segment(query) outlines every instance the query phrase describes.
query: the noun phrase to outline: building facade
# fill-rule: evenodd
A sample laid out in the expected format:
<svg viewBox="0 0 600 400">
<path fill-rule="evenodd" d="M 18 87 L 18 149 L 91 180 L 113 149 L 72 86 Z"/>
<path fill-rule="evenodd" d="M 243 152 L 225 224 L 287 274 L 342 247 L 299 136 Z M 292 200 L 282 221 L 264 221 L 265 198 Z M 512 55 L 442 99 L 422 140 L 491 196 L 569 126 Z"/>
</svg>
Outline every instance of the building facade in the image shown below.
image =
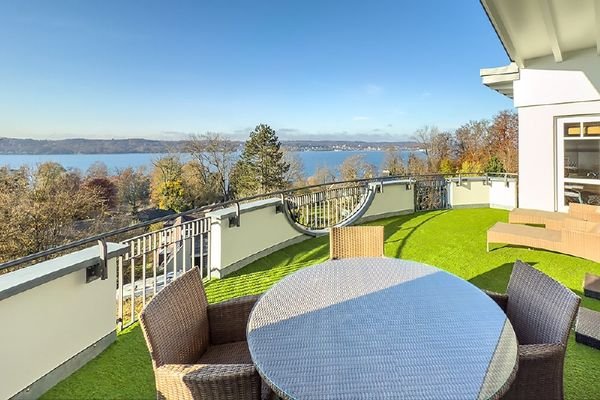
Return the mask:
<svg viewBox="0 0 600 400">
<path fill-rule="evenodd" d="M 548 0 L 530 1 L 508 0 L 481 0 L 482 4 L 512 63 L 504 67 L 481 69 L 481 77 L 485 85 L 513 99 L 519 119 L 519 207 L 563 212 L 571 202 L 600 205 L 600 0 Z"/>
</svg>

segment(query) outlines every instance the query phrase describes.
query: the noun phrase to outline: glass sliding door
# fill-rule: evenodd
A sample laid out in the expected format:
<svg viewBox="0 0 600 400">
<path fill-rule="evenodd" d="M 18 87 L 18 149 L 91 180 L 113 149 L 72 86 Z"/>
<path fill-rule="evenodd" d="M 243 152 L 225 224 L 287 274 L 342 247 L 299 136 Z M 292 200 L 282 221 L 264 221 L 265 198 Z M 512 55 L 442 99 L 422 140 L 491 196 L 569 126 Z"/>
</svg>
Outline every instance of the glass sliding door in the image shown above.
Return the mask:
<svg viewBox="0 0 600 400">
<path fill-rule="evenodd" d="M 600 205 L 600 117 L 591 117 L 567 118 L 559 120 L 557 132 L 557 182 L 558 186 L 557 201 L 559 210 L 563 210 L 572 202 L 587 204 Z"/>
</svg>

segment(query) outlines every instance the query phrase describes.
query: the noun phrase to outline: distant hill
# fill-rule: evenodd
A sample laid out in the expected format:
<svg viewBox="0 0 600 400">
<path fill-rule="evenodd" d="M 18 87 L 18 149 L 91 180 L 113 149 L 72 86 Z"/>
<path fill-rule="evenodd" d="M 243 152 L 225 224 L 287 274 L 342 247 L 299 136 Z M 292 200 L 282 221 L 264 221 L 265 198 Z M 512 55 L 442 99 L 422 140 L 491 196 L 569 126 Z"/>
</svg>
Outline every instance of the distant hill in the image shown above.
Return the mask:
<svg viewBox="0 0 600 400">
<path fill-rule="evenodd" d="M 130 153 L 164 153 L 170 150 L 175 151 L 181 150 L 185 141 L 168 141 L 141 139 L 115 139 L 111 140 L 95 139 L 75 139 L 53 140 L 20 139 L 14 138 L 0 138 L 0 154 L 31 154 L 35 155 L 44 154 L 107 154 Z"/>
<path fill-rule="evenodd" d="M 32 155 L 53 154 L 112 154 L 135 153 L 162 153 L 183 151 L 185 141 L 174 141 L 139 139 L 80 139 L 46 140 L 10 138 L 0 137 L 0 154 L 28 154 Z M 379 142 L 357 141 L 326 140 L 322 141 L 316 140 L 289 140 L 282 142 L 283 146 L 293 151 L 322 150 L 380 150 L 392 145 L 407 149 L 417 149 L 418 145 L 414 142 Z M 243 141 L 233 141 L 242 147 Z"/>
</svg>

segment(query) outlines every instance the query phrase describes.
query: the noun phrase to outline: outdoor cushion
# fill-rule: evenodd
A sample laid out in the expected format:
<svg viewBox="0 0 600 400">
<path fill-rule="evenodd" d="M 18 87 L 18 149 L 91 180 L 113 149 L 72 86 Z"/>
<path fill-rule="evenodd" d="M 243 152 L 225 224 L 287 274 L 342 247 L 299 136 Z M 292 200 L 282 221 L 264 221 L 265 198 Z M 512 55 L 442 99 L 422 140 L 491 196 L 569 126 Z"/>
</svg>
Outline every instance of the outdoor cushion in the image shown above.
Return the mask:
<svg viewBox="0 0 600 400">
<path fill-rule="evenodd" d="M 572 217 L 588 221 L 596 222 L 600 222 L 600 206 L 596 206 L 592 205 L 575 203 L 569 203 L 569 215 Z"/>
</svg>

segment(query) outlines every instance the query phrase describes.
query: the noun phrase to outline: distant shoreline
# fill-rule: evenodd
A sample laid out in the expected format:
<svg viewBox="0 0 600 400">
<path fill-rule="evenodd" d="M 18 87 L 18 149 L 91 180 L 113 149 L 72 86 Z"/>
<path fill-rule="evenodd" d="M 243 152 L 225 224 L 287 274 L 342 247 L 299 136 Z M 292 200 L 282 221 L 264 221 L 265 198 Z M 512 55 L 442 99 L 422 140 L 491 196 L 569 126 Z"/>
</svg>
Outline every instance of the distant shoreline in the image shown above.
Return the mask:
<svg viewBox="0 0 600 400">
<path fill-rule="evenodd" d="M 183 140 L 175 141 L 140 139 L 73 139 L 53 140 L 8 138 L 0 137 L 0 155 L 89 155 L 128 154 L 150 154 L 187 153 L 183 150 L 187 141 Z M 371 142 L 363 141 L 325 140 L 282 140 L 282 146 L 288 150 L 296 152 L 317 151 L 382 151 L 391 146 L 397 147 L 399 150 L 416 151 L 420 149 L 416 142 L 407 141 L 385 142 L 375 141 Z M 232 141 L 241 151 L 244 142 L 237 140 Z"/>
</svg>

